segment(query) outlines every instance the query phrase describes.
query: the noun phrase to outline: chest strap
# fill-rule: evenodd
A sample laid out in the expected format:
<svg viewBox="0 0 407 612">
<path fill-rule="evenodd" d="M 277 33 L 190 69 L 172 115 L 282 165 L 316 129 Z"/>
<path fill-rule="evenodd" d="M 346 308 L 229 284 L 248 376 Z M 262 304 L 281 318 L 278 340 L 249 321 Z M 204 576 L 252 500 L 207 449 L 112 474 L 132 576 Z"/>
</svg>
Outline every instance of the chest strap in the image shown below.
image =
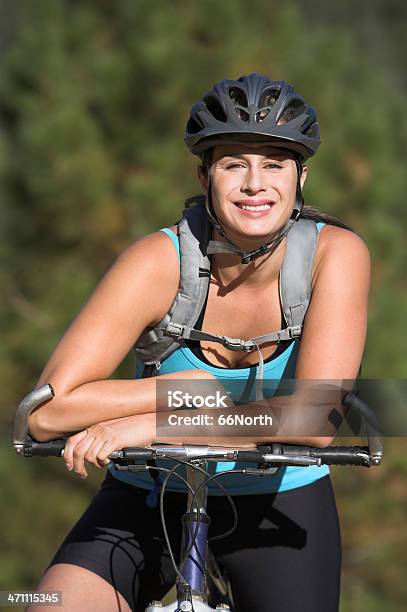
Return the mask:
<svg viewBox="0 0 407 612">
<path fill-rule="evenodd" d="M 302 330 L 302 325 L 291 326 L 279 331 L 259 336 L 246 340 L 213 334 L 192 328 L 186 325 L 170 322 L 164 332 L 164 334 L 178 339 L 200 341 L 205 340 L 220 343 L 228 349 L 237 352 L 244 352 L 248 353 L 257 350 L 259 354 L 258 376 L 256 379 L 256 401 L 263 399 L 262 388 L 264 376 L 264 360 L 259 345 L 271 342 L 277 342 L 300 338 Z"/>
</svg>

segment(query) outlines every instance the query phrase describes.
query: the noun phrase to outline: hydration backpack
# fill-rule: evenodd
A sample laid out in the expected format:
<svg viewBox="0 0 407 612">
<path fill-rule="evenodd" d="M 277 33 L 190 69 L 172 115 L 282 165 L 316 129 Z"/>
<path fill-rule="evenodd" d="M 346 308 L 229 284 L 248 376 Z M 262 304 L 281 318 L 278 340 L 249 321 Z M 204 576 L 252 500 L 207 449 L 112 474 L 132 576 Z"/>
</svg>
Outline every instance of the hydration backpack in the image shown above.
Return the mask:
<svg viewBox="0 0 407 612">
<path fill-rule="evenodd" d="M 300 218 L 293 226 L 287 236 L 287 248 L 279 278 L 279 290 L 283 313 L 287 328 L 247 340 L 212 334 L 194 328 L 205 301 L 209 286 L 210 276 L 210 260 L 207 254 L 207 248 L 211 235 L 212 227 L 203 204 L 195 204 L 185 210 L 179 224 L 180 268 L 180 279 L 178 292 L 167 314 L 154 328 L 147 328 L 140 337 L 135 346 L 136 355 L 144 364 L 143 377 L 156 375 L 163 360 L 179 347 L 185 339 L 199 341 L 206 340 L 220 343 L 230 350 L 249 352 L 256 349 L 259 351 L 259 378 L 263 379 L 263 359 L 258 345 L 273 341 L 277 342 L 282 340 L 297 339 L 301 337 L 303 322 L 310 301 L 312 268 L 316 248 L 318 231 L 315 221 Z"/>
</svg>

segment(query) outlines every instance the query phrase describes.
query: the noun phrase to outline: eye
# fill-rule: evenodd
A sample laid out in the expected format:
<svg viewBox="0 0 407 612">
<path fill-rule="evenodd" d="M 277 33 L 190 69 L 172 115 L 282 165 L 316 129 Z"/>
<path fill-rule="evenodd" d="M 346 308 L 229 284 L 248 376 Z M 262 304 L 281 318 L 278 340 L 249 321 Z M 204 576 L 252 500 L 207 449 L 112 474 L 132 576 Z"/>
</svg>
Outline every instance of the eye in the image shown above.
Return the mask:
<svg viewBox="0 0 407 612">
<path fill-rule="evenodd" d="M 230 163 L 229 163 L 225 166 L 227 170 L 232 169 L 240 168 L 244 167 L 244 164 L 241 162 L 232 162 Z"/>
<path fill-rule="evenodd" d="M 265 165 L 266 168 L 274 170 L 279 170 L 283 168 L 283 165 L 277 162 L 270 162 Z"/>
</svg>

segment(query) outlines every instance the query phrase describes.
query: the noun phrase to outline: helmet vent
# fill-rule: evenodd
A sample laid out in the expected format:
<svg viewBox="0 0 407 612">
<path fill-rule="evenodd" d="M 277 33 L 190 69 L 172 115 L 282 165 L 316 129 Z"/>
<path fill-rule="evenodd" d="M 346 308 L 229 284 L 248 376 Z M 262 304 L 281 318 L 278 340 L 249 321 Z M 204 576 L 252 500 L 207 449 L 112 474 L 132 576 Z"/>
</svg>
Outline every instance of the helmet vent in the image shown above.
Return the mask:
<svg viewBox="0 0 407 612">
<path fill-rule="evenodd" d="M 270 113 L 270 109 L 268 108 L 264 108 L 255 114 L 255 120 L 256 122 L 260 122 L 264 120 L 268 115 Z"/>
<path fill-rule="evenodd" d="M 247 98 L 245 92 L 241 90 L 242 89 L 236 87 L 232 87 L 229 91 L 229 96 L 233 103 L 237 106 L 239 106 L 247 108 L 248 104 L 247 102 Z"/>
<path fill-rule="evenodd" d="M 193 134 L 199 133 L 201 131 L 202 127 L 196 120 L 191 117 L 188 121 L 187 126 L 187 132 Z"/>
<path fill-rule="evenodd" d="M 237 107 L 236 106 L 235 110 L 239 118 L 243 121 L 249 121 L 250 116 L 248 112 L 247 113 L 244 109 Z"/>
<path fill-rule="evenodd" d="M 227 122 L 227 117 L 225 112 L 218 100 L 212 96 L 208 96 L 203 100 L 208 110 L 216 120 L 223 122 Z"/>
<path fill-rule="evenodd" d="M 269 114 L 271 110 L 278 98 L 280 94 L 280 88 L 273 88 L 267 90 L 263 93 L 259 102 L 260 109 L 255 115 L 255 122 L 260 122 L 264 120 Z"/>
<path fill-rule="evenodd" d="M 229 96 L 234 106 L 237 115 L 238 115 L 239 119 L 245 122 L 248 122 L 250 118 L 250 114 L 246 110 L 248 105 L 247 98 L 245 92 L 238 88 L 234 87 L 229 89 Z"/>
<path fill-rule="evenodd" d="M 280 116 L 278 120 L 277 125 L 281 125 L 285 124 L 294 119 L 306 111 L 306 107 L 302 99 L 293 99 Z"/>
<path fill-rule="evenodd" d="M 313 138 L 317 138 L 318 136 L 319 131 L 317 123 L 313 123 L 304 133 L 307 137 Z"/>
<path fill-rule="evenodd" d="M 262 96 L 259 105 L 262 107 L 269 107 L 270 110 L 273 105 L 274 105 L 278 98 L 281 90 L 278 88 L 273 88 L 265 91 Z"/>
</svg>

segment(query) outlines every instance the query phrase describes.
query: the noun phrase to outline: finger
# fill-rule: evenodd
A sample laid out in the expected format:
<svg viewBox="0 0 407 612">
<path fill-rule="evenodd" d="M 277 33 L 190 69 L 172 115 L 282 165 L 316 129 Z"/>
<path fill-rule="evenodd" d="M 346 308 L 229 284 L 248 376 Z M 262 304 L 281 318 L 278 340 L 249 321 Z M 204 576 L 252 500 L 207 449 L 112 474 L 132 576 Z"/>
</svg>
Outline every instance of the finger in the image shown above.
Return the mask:
<svg viewBox="0 0 407 612">
<path fill-rule="evenodd" d="M 80 441 L 75 447 L 73 451 L 73 470 L 82 478 L 86 478 L 88 474 L 85 468 L 84 462 L 86 453 L 89 448 L 92 444 L 94 440 L 94 436 L 92 433 L 88 432 L 85 438 Z"/>
<path fill-rule="evenodd" d="M 116 450 L 120 450 L 123 445 L 115 443 L 113 440 L 108 440 L 100 449 L 97 456 L 97 459 L 102 466 L 107 466 L 110 462 L 109 455 Z"/>
<path fill-rule="evenodd" d="M 105 438 L 95 438 L 92 444 L 89 448 L 85 455 L 85 460 L 89 462 L 100 470 L 105 464 L 100 462 L 98 457 L 100 450 L 107 442 Z"/>
<path fill-rule="evenodd" d="M 87 430 L 84 430 L 70 437 L 69 437 L 64 449 L 63 459 L 68 470 L 72 470 L 73 466 L 73 452 L 76 446 L 81 440 L 85 438 L 87 434 Z"/>
</svg>

